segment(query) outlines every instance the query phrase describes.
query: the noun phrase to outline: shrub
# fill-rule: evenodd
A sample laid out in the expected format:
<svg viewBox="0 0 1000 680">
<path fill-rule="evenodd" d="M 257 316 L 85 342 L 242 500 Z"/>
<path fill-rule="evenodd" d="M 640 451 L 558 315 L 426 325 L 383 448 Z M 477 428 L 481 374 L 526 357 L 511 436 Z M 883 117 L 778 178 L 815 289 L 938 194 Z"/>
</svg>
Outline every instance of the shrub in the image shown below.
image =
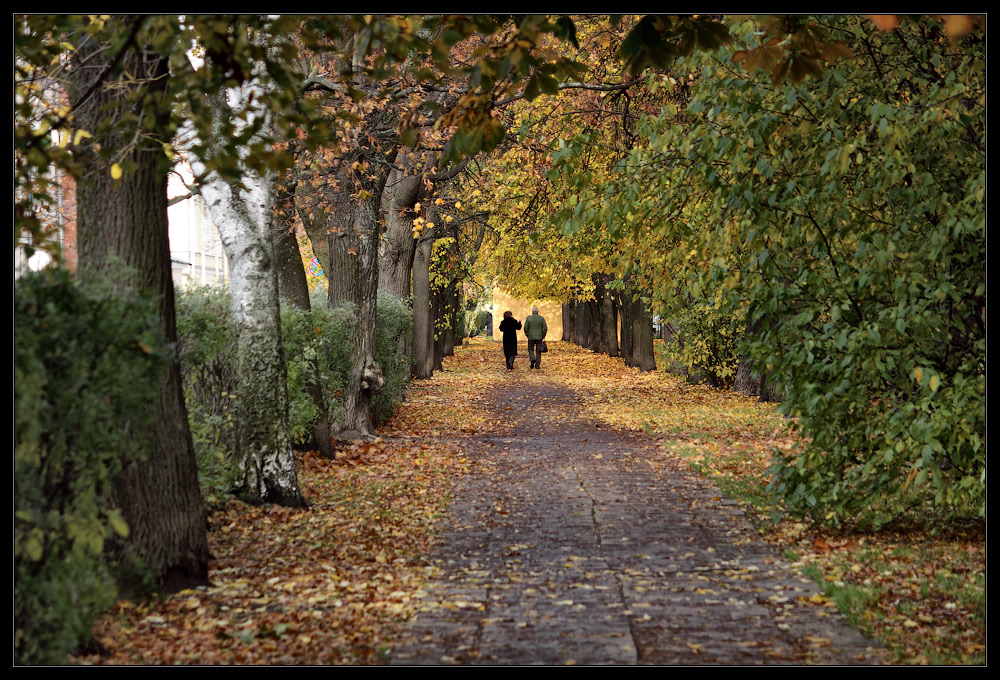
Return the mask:
<svg viewBox="0 0 1000 680">
<path fill-rule="evenodd" d="M 410 352 L 413 322 L 412 311 L 404 301 L 387 293 L 379 293 L 377 304 L 376 327 L 376 358 L 382 369 L 386 381 L 382 391 L 373 398 L 376 424 L 385 421 L 391 416 L 396 403 L 402 400 L 403 391 L 410 377 L 411 356 Z"/>
<path fill-rule="evenodd" d="M 233 478 L 233 468 L 229 456 L 234 447 L 234 415 L 236 388 L 236 331 L 228 292 L 222 287 L 205 287 L 176 290 L 176 310 L 178 333 L 178 354 L 181 365 L 185 398 L 201 484 L 206 494 L 227 491 Z"/>
<path fill-rule="evenodd" d="M 694 382 L 705 382 L 716 388 L 728 388 L 732 386 L 740 358 L 736 342 L 742 332 L 742 325 L 733 316 L 718 312 L 712 300 L 681 305 L 671 311 L 671 326 L 677 329 L 672 337 L 665 337 L 663 356 L 666 365 L 673 370 L 681 372 Z"/>
<path fill-rule="evenodd" d="M 129 531 L 113 501 L 115 481 L 125 462 L 139 456 L 132 433 L 146 428 L 165 358 L 158 339 L 156 310 L 149 300 L 125 297 L 111 286 L 80 288 L 64 270 L 51 269 L 26 275 L 15 283 L 15 412 L 14 491 L 15 663 L 60 663 L 89 636 L 93 619 L 115 600 L 116 591 L 111 570 L 104 558 L 105 542 Z"/>
</svg>

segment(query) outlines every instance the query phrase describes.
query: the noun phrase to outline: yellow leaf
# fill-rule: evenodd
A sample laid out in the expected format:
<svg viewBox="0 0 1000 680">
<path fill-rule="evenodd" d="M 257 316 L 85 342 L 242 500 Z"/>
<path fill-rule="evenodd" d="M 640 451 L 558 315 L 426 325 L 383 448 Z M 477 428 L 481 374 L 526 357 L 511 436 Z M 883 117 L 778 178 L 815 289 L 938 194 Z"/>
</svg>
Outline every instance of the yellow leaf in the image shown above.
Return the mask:
<svg viewBox="0 0 1000 680">
<path fill-rule="evenodd" d="M 37 561 L 41 559 L 43 552 L 43 548 L 42 543 L 38 540 L 36 536 L 32 535 L 27 540 L 24 546 L 30 560 Z"/>
<path fill-rule="evenodd" d="M 79 129 L 75 132 L 73 144 L 79 146 L 81 139 L 90 138 L 93 136 L 85 130 Z"/>
<path fill-rule="evenodd" d="M 172 159 L 176 158 L 176 154 L 173 149 L 170 143 L 163 143 L 163 149 L 165 154 L 167 158 Z"/>
<path fill-rule="evenodd" d="M 939 385 L 939 377 L 935 375 L 930 378 L 929 382 L 929 386 L 932 392 L 937 392 Z"/>
<path fill-rule="evenodd" d="M 110 171 L 111 177 L 116 180 L 120 179 L 124 175 L 121 166 L 117 163 L 112 165 Z"/>
<path fill-rule="evenodd" d="M 111 526 L 116 533 L 122 537 L 128 537 L 129 533 L 129 527 L 125 521 L 117 511 L 109 513 L 108 519 Z"/>
<path fill-rule="evenodd" d="M 913 375 L 914 379 L 919 383 L 922 377 L 922 368 L 918 367 L 914 369 Z"/>
</svg>

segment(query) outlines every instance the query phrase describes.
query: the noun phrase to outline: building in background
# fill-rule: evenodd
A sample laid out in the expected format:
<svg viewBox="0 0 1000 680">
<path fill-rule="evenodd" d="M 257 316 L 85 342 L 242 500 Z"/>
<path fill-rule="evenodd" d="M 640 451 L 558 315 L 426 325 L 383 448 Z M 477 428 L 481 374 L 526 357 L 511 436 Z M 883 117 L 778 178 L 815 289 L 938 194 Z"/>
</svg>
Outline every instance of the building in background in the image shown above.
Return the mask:
<svg viewBox="0 0 1000 680">
<path fill-rule="evenodd" d="M 224 284 L 228 278 L 228 265 L 217 229 L 210 219 L 204 201 L 200 195 L 190 193 L 188 186 L 192 180 L 191 170 L 184 164 L 179 164 L 170 176 L 168 184 L 168 196 L 171 201 L 187 196 L 168 207 L 172 278 L 176 286 L 190 286 Z M 76 195 L 74 178 L 59 169 L 54 168 L 53 204 L 46 209 L 42 217 L 50 238 L 51 250 L 38 249 L 29 257 L 23 245 L 15 247 L 15 278 L 28 271 L 39 270 L 54 262 L 53 250 L 59 249 L 66 268 L 75 271 L 77 262 Z"/>
<path fill-rule="evenodd" d="M 28 271 L 37 271 L 47 266 L 54 261 L 52 251 L 57 250 L 61 252 L 65 266 L 75 272 L 77 261 L 76 232 L 76 195 L 74 178 L 55 166 L 52 170 L 52 182 L 51 191 L 53 203 L 45 207 L 39 216 L 47 231 L 50 250 L 37 249 L 29 257 L 25 248 L 27 240 L 15 247 L 15 279 Z"/>
<path fill-rule="evenodd" d="M 168 181 L 168 196 L 171 201 L 184 196 L 189 196 L 169 206 L 168 210 L 172 276 L 176 287 L 222 284 L 228 280 L 228 265 L 223 247 L 216 227 L 211 221 L 203 198 L 197 194 L 191 195 L 188 186 L 193 180 L 192 172 L 185 162 L 176 166 Z"/>
</svg>

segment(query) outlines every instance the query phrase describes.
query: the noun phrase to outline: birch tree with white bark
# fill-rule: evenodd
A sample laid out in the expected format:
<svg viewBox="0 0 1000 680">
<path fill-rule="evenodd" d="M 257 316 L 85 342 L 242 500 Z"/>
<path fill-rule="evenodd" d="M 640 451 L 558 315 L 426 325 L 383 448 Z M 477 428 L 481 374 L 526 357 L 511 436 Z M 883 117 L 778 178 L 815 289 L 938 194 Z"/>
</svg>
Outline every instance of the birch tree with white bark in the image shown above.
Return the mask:
<svg viewBox="0 0 1000 680">
<path fill-rule="evenodd" d="M 265 103 L 268 85 L 261 75 L 255 75 L 236 87 L 228 88 L 212 98 L 212 140 L 228 133 L 240 135 L 254 129 L 249 143 L 241 147 L 237 177 L 224 177 L 213 165 L 221 153 L 211 144 L 199 145 L 200 154 L 194 152 L 196 133 L 192 127 L 185 127 L 181 136 L 196 175 L 203 177 L 199 188 L 218 231 L 230 265 L 229 289 L 238 330 L 236 456 L 238 475 L 234 492 L 248 503 L 275 503 L 298 508 L 307 504 L 298 487 L 289 426 L 286 372 L 281 327 L 278 287 L 272 238 L 272 207 L 277 174 L 271 169 L 251 169 L 248 158 L 255 143 L 269 138 L 271 130 L 271 114 Z"/>
</svg>

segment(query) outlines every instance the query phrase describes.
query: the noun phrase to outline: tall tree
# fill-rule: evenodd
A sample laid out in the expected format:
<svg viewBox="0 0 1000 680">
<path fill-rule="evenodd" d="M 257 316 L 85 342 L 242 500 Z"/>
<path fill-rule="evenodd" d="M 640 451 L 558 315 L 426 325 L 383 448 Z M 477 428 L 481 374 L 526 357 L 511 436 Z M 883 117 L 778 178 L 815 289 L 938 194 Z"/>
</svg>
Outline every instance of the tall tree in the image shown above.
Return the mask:
<svg viewBox="0 0 1000 680">
<path fill-rule="evenodd" d="M 79 272 L 84 279 L 95 278 L 110 269 L 124 270 L 123 285 L 157 299 L 164 337 L 170 342 L 177 342 L 167 220 L 167 172 L 170 166 L 163 149 L 172 137 L 167 58 L 150 48 L 147 17 L 111 18 L 106 26 L 77 31 L 67 88 L 76 126 L 90 135 L 88 142 L 76 148 L 76 160 L 82 172 L 77 188 Z M 179 364 L 173 360 L 161 376 L 159 399 L 148 407 L 154 412 L 152 430 L 133 433 L 146 441 L 147 455 L 142 463 L 126 467 L 116 495 L 130 530 L 124 558 L 139 560 L 161 586 L 171 591 L 206 583 L 208 556 L 205 515 L 200 494 L 192 442 L 182 392 Z"/>
</svg>

